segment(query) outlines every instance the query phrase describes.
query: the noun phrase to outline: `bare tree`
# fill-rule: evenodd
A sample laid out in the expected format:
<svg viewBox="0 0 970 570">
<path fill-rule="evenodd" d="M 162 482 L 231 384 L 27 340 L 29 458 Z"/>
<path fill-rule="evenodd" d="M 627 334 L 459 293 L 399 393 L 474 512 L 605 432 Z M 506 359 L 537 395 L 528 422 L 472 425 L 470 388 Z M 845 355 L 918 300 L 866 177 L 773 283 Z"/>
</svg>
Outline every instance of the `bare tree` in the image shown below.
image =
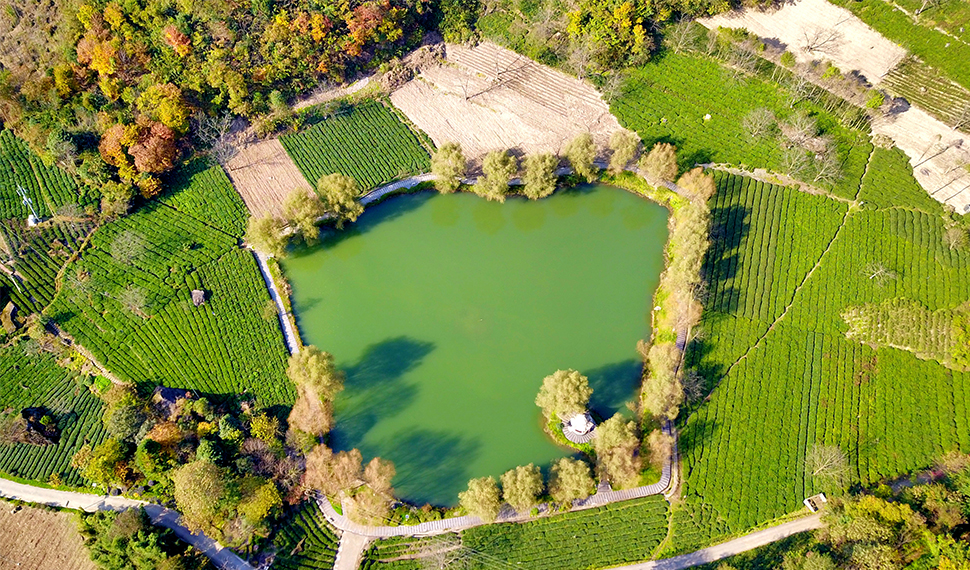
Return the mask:
<svg viewBox="0 0 970 570">
<path fill-rule="evenodd" d="M 592 50 L 586 41 L 581 40 L 572 47 L 569 56 L 568 63 L 569 67 L 576 75 L 580 79 L 585 79 L 589 74 L 590 69 L 593 63 L 593 57 Z"/>
<path fill-rule="evenodd" d="M 919 16 L 925 11 L 931 8 L 936 8 L 941 6 L 945 4 L 948 0 L 922 0 L 921 7 L 915 11 L 914 15 Z"/>
<path fill-rule="evenodd" d="M 461 543 L 459 535 L 449 533 L 421 542 L 421 546 L 416 555 L 422 570 L 458 570 L 468 567 L 467 553 Z"/>
<path fill-rule="evenodd" d="M 764 107 L 760 107 L 753 110 L 742 119 L 742 126 L 749 135 L 753 138 L 759 138 L 770 134 L 776 123 L 776 119 L 774 113 L 770 110 Z"/>
<path fill-rule="evenodd" d="M 806 471 L 819 482 L 833 484 L 839 487 L 843 487 L 848 483 L 850 475 L 848 460 L 845 453 L 837 446 L 814 443 L 807 453 L 805 460 Z"/>
<path fill-rule="evenodd" d="M 139 257 L 145 252 L 146 246 L 144 238 L 138 233 L 132 230 L 126 230 L 118 235 L 110 245 L 110 254 L 117 262 L 127 265 Z"/>
<path fill-rule="evenodd" d="M 963 103 L 962 108 L 957 111 L 954 117 L 952 128 L 954 130 L 959 130 L 970 126 L 970 100 Z"/>
<path fill-rule="evenodd" d="M 813 173 L 812 183 L 832 185 L 842 177 L 842 171 L 841 164 L 836 151 L 832 146 L 827 146 L 824 150 L 815 154 L 815 160 L 811 162 Z"/>
<path fill-rule="evenodd" d="M 696 34 L 691 25 L 691 21 L 681 17 L 677 22 L 671 25 L 666 28 L 664 38 L 668 45 L 674 52 L 679 54 L 685 51 L 689 51 L 695 46 Z"/>
<path fill-rule="evenodd" d="M 801 178 L 808 168 L 810 160 L 808 153 L 803 149 L 797 146 L 785 149 L 783 161 L 785 171 L 794 178 Z"/>
<path fill-rule="evenodd" d="M 194 118 L 196 135 L 209 149 L 210 156 L 218 163 L 224 165 L 238 153 L 238 141 L 236 136 L 233 132 L 234 117 L 228 113 L 214 117 L 199 112 Z"/>
<path fill-rule="evenodd" d="M 784 122 L 780 124 L 782 134 L 788 142 L 799 147 L 803 147 L 817 134 L 818 130 L 817 124 L 814 118 L 804 113 L 798 113 L 792 117 L 790 121 Z"/>
<path fill-rule="evenodd" d="M 733 46 L 730 53 L 729 64 L 733 69 L 732 78 L 737 79 L 747 74 L 753 73 L 756 69 L 758 60 L 758 56 L 750 44 L 746 42 L 745 43 Z"/>
<path fill-rule="evenodd" d="M 809 52 L 813 53 L 830 54 L 838 49 L 843 44 L 844 36 L 841 31 L 837 30 L 833 27 L 827 29 L 819 26 L 814 27 L 803 32 L 803 37 L 802 48 Z"/>
<path fill-rule="evenodd" d="M 626 82 L 626 78 L 621 72 L 612 72 L 607 75 L 600 89 L 601 92 L 604 98 L 607 102 L 611 102 L 623 94 L 623 90 Z"/>
<path fill-rule="evenodd" d="M 866 265 L 862 270 L 862 275 L 877 284 L 880 288 L 890 281 L 895 280 L 899 275 L 884 265 L 883 263 L 873 262 Z"/>
<path fill-rule="evenodd" d="M 695 369 L 689 369 L 682 375 L 681 382 L 683 388 L 685 400 L 689 403 L 695 402 L 701 398 L 704 394 L 704 390 L 705 382 L 703 376 Z"/>
<path fill-rule="evenodd" d="M 117 295 L 116 299 L 124 308 L 133 313 L 144 317 L 144 310 L 146 306 L 146 297 L 143 290 L 133 285 L 129 285 Z"/>
</svg>

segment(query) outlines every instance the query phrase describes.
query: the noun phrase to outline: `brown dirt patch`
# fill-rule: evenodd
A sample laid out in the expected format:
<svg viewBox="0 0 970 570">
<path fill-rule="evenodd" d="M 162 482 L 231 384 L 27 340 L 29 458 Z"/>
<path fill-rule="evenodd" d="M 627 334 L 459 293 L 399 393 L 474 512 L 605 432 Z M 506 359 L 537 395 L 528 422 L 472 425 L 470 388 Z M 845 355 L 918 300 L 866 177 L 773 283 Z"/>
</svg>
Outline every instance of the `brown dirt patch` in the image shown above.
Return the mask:
<svg viewBox="0 0 970 570">
<path fill-rule="evenodd" d="M 76 527 L 72 514 L 64 512 L 52 512 L 37 508 L 25 507 L 15 513 L 10 512 L 14 509 L 12 503 L 0 502 L 0 570 L 96 570 L 96 566 L 91 560 Z"/>
<path fill-rule="evenodd" d="M 599 145 L 605 146 L 611 133 L 621 128 L 598 92 L 588 84 L 488 42 L 471 47 L 447 44 L 446 49 L 446 65 L 424 67 L 419 76 L 391 94 L 391 101 L 438 145 L 451 141 L 459 142 L 469 159 L 475 160 L 491 150 L 512 148 L 525 152 L 559 152 L 568 141 L 579 133 L 589 131 Z"/>
<path fill-rule="evenodd" d="M 244 146 L 226 165 L 226 172 L 251 213 L 256 216 L 267 214 L 281 214 L 284 198 L 295 188 L 302 188 L 312 192 L 311 187 L 288 155 L 278 139 L 269 139 Z"/>
</svg>

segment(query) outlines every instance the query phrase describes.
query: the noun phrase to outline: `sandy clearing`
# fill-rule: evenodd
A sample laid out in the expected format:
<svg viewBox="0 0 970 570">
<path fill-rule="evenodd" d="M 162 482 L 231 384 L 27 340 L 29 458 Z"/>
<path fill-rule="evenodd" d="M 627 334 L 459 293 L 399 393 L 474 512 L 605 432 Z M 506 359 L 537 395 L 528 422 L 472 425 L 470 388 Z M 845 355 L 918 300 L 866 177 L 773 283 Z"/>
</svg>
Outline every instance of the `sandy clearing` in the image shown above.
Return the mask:
<svg viewBox="0 0 970 570">
<path fill-rule="evenodd" d="M 279 140 L 274 138 L 257 142 L 240 148 L 238 154 L 229 161 L 226 168 L 227 174 L 253 216 L 260 216 L 268 213 L 277 215 L 282 213 L 282 204 L 287 194 L 297 187 L 312 191 L 311 187 L 286 152 Z"/>
<path fill-rule="evenodd" d="M 514 148 L 523 152 L 559 152 L 566 142 L 579 133 L 589 131 L 599 145 L 605 146 L 611 134 L 621 128 L 596 90 L 588 84 L 488 42 L 471 47 L 447 44 L 445 65 L 424 68 L 420 75 L 392 94 L 391 101 L 418 127 L 428 134 L 437 146 L 453 140 L 459 142 L 468 158 L 474 161 L 490 150 Z"/>
<path fill-rule="evenodd" d="M 745 28 L 763 38 L 774 38 L 786 45 L 800 63 L 815 60 L 830 60 L 843 72 L 857 70 L 875 85 L 907 55 L 906 50 L 882 36 L 850 12 L 825 0 L 797 0 L 770 11 L 738 10 L 698 20 L 705 27 Z M 829 42 L 813 51 L 809 51 L 805 46 L 831 38 Z"/>
<path fill-rule="evenodd" d="M 52 512 L 32 507 L 24 507 L 12 514 L 13 504 L 0 501 L 0 570 L 16 568 L 20 570 L 97 570 L 90 558 L 71 514 L 64 512 Z"/>
</svg>

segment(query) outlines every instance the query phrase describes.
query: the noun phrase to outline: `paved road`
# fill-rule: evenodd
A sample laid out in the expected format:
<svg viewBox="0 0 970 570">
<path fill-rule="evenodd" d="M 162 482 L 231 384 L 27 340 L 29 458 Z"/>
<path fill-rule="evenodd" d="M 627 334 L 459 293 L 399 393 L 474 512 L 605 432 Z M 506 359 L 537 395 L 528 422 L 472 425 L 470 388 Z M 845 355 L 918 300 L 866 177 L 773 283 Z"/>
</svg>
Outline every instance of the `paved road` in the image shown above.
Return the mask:
<svg viewBox="0 0 970 570">
<path fill-rule="evenodd" d="M 681 570 L 695 566 L 716 561 L 778 541 L 795 534 L 817 529 L 822 527 L 821 514 L 815 514 L 783 524 L 749 534 L 727 542 L 688 554 L 666 559 L 616 567 L 612 570 Z"/>
<path fill-rule="evenodd" d="M 364 536 L 351 533 L 344 533 L 340 540 L 333 570 L 357 570 L 359 566 L 364 553 L 371 539 Z"/>
<path fill-rule="evenodd" d="M 271 298 L 276 305 L 279 319 L 287 348 L 291 354 L 295 354 L 299 352 L 299 345 L 296 339 L 296 334 L 293 329 L 290 314 L 286 309 L 281 297 L 270 272 L 267 262 L 267 256 L 257 251 L 253 250 L 260 271 L 263 276 L 266 285 Z"/>
<path fill-rule="evenodd" d="M 122 511 L 129 508 L 144 507 L 153 524 L 169 528 L 181 539 L 209 557 L 217 568 L 228 570 L 253 570 L 253 568 L 231 551 L 201 533 L 193 534 L 179 523 L 179 513 L 159 506 L 132 499 L 42 488 L 28 485 L 0 478 L 0 497 L 91 512 L 102 510 Z"/>
</svg>

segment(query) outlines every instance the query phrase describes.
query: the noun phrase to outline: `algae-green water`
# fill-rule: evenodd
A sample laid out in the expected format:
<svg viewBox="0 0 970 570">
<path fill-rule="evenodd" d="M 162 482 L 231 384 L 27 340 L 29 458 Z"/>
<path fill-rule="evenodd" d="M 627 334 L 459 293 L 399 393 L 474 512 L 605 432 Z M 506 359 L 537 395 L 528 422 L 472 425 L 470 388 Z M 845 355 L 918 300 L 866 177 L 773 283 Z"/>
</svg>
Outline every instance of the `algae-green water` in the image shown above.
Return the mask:
<svg viewBox="0 0 970 570">
<path fill-rule="evenodd" d="M 394 197 L 367 210 L 356 223 L 323 238 L 320 245 L 286 259 L 284 269 L 293 289 L 293 308 L 303 340 L 333 354 L 346 375 L 346 388 L 336 401 L 336 427 L 329 442 L 337 449 L 360 448 L 366 462 L 375 455 L 392 460 L 397 467 L 396 496 L 418 504 L 453 505 L 471 477 L 496 476 L 513 466 L 533 463 L 546 467 L 555 459 L 570 454 L 546 437 L 534 399 L 544 377 L 558 369 L 574 368 L 589 376 L 594 391 L 591 407 L 606 418 L 634 399 L 641 369 L 635 343 L 649 335 L 651 302 L 663 264 L 667 211 L 655 203 L 613 187 L 588 186 L 562 191 L 537 202 L 514 197 L 499 205 L 469 194 L 439 195 L 428 192 Z"/>
</svg>

